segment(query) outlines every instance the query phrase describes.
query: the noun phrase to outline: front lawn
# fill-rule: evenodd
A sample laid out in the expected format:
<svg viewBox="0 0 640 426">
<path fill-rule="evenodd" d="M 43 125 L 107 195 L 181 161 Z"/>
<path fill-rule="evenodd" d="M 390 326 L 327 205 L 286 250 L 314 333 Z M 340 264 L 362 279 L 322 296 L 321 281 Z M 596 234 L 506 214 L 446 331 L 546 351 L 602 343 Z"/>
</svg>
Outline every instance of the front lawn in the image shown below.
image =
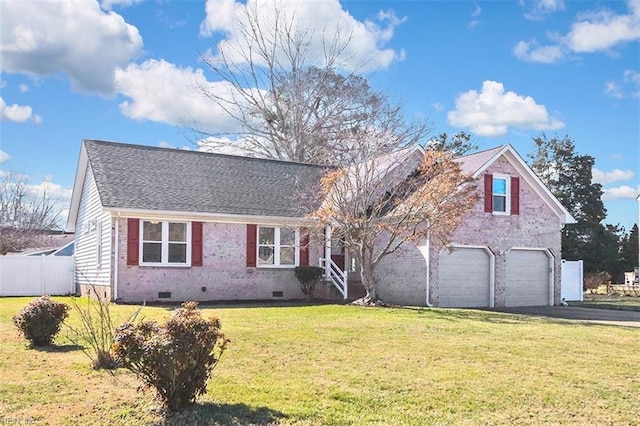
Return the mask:
<svg viewBox="0 0 640 426">
<path fill-rule="evenodd" d="M 574 306 L 594 308 L 639 311 L 640 313 L 640 297 L 630 296 L 591 294 L 585 294 L 582 301 L 569 302 L 569 306 Z"/>
<path fill-rule="evenodd" d="M 223 330 L 231 342 L 209 385 L 209 393 L 200 399 L 193 410 L 168 419 L 169 424 L 418 425 L 539 424 L 640 424 L 640 330 L 471 310 L 439 309 L 390 309 L 332 305 L 270 307 L 202 307 L 206 315 L 215 314 L 221 318 Z M 57 341 L 58 347 L 46 351 L 27 349 L 11 322 L 11 316 L 32 298 L 0 298 L 0 421 L 45 424 L 119 425 L 162 424 L 166 421 L 151 392 L 136 392 L 137 380 L 125 370 L 109 372 L 90 370 L 88 359 L 61 335 Z M 147 318 L 159 319 L 167 316 L 170 308 L 144 307 L 141 313 Z M 132 306 L 113 306 L 113 314 L 122 320 L 136 309 Z M 74 312 L 69 320 L 78 321 Z"/>
</svg>

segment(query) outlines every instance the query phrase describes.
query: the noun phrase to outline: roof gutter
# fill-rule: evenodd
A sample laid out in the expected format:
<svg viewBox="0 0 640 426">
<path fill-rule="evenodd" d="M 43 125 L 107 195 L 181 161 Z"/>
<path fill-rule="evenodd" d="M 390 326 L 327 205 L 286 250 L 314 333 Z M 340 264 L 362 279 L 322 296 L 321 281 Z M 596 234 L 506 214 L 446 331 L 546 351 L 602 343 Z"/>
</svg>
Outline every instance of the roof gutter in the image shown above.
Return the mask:
<svg viewBox="0 0 640 426">
<path fill-rule="evenodd" d="M 223 214 L 219 213 L 193 212 L 169 210 L 154 210 L 127 208 L 104 207 L 103 210 L 118 215 L 118 217 L 127 218 L 174 220 L 212 221 L 224 223 L 234 223 L 243 224 L 252 223 L 268 225 L 272 224 L 277 225 L 289 225 L 287 224 L 302 226 L 315 224 L 313 223 L 317 222 L 310 218 L 257 215 Z"/>
</svg>

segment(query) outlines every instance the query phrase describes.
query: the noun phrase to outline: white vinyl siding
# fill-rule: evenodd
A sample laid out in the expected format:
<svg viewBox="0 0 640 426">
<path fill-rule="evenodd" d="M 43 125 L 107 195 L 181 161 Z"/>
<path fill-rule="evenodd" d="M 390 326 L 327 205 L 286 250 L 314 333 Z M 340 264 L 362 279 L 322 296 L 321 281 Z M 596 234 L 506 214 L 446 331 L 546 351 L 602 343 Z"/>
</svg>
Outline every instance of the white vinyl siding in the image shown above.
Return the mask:
<svg viewBox="0 0 640 426">
<path fill-rule="evenodd" d="M 77 275 L 76 280 L 80 285 L 110 286 L 111 244 L 111 214 L 102 212 L 102 207 L 92 171 L 88 165 L 83 185 L 76 226 L 75 243 L 75 254 Z M 99 250 L 98 237 L 101 237 L 101 250 Z"/>
</svg>

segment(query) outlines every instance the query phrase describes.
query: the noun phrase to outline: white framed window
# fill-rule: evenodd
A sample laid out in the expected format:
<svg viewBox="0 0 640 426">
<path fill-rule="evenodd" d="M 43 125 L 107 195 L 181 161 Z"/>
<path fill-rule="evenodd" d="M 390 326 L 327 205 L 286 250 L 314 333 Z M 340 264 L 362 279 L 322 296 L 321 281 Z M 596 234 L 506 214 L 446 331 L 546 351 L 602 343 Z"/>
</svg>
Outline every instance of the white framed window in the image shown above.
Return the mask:
<svg viewBox="0 0 640 426">
<path fill-rule="evenodd" d="M 503 175 L 493 175 L 492 192 L 492 197 L 493 213 L 498 214 L 509 215 L 510 211 L 510 177 Z"/>
<path fill-rule="evenodd" d="M 296 228 L 259 226 L 257 232 L 258 232 L 257 241 L 257 267 L 293 267 L 299 265 L 299 232 Z"/>
<path fill-rule="evenodd" d="M 189 222 L 156 221 L 141 220 L 140 233 L 140 264 L 152 266 L 190 266 L 191 260 L 191 227 Z"/>
</svg>

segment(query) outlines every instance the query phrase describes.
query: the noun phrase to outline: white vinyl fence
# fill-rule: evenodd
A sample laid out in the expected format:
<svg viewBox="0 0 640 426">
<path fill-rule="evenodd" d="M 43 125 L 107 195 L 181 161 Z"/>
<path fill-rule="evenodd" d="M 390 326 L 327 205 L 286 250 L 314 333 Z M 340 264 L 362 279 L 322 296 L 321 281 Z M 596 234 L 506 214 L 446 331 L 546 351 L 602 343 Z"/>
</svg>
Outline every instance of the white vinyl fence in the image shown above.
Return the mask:
<svg viewBox="0 0 640 426">
<path fill-rule="evenodd" d="M 75 293 L 74 274 L 74 256 L 0 256 L 0 296 L 37 296 L 46 294 L 51 295 L 63 295 Z"/>
<path fill-rule="evenodd" d="M 570 261 L 562 260 L 561 271 L 561 298 L 567 301 L 583 301 L 583 260 L 575 261 Z"/>
</svg>

